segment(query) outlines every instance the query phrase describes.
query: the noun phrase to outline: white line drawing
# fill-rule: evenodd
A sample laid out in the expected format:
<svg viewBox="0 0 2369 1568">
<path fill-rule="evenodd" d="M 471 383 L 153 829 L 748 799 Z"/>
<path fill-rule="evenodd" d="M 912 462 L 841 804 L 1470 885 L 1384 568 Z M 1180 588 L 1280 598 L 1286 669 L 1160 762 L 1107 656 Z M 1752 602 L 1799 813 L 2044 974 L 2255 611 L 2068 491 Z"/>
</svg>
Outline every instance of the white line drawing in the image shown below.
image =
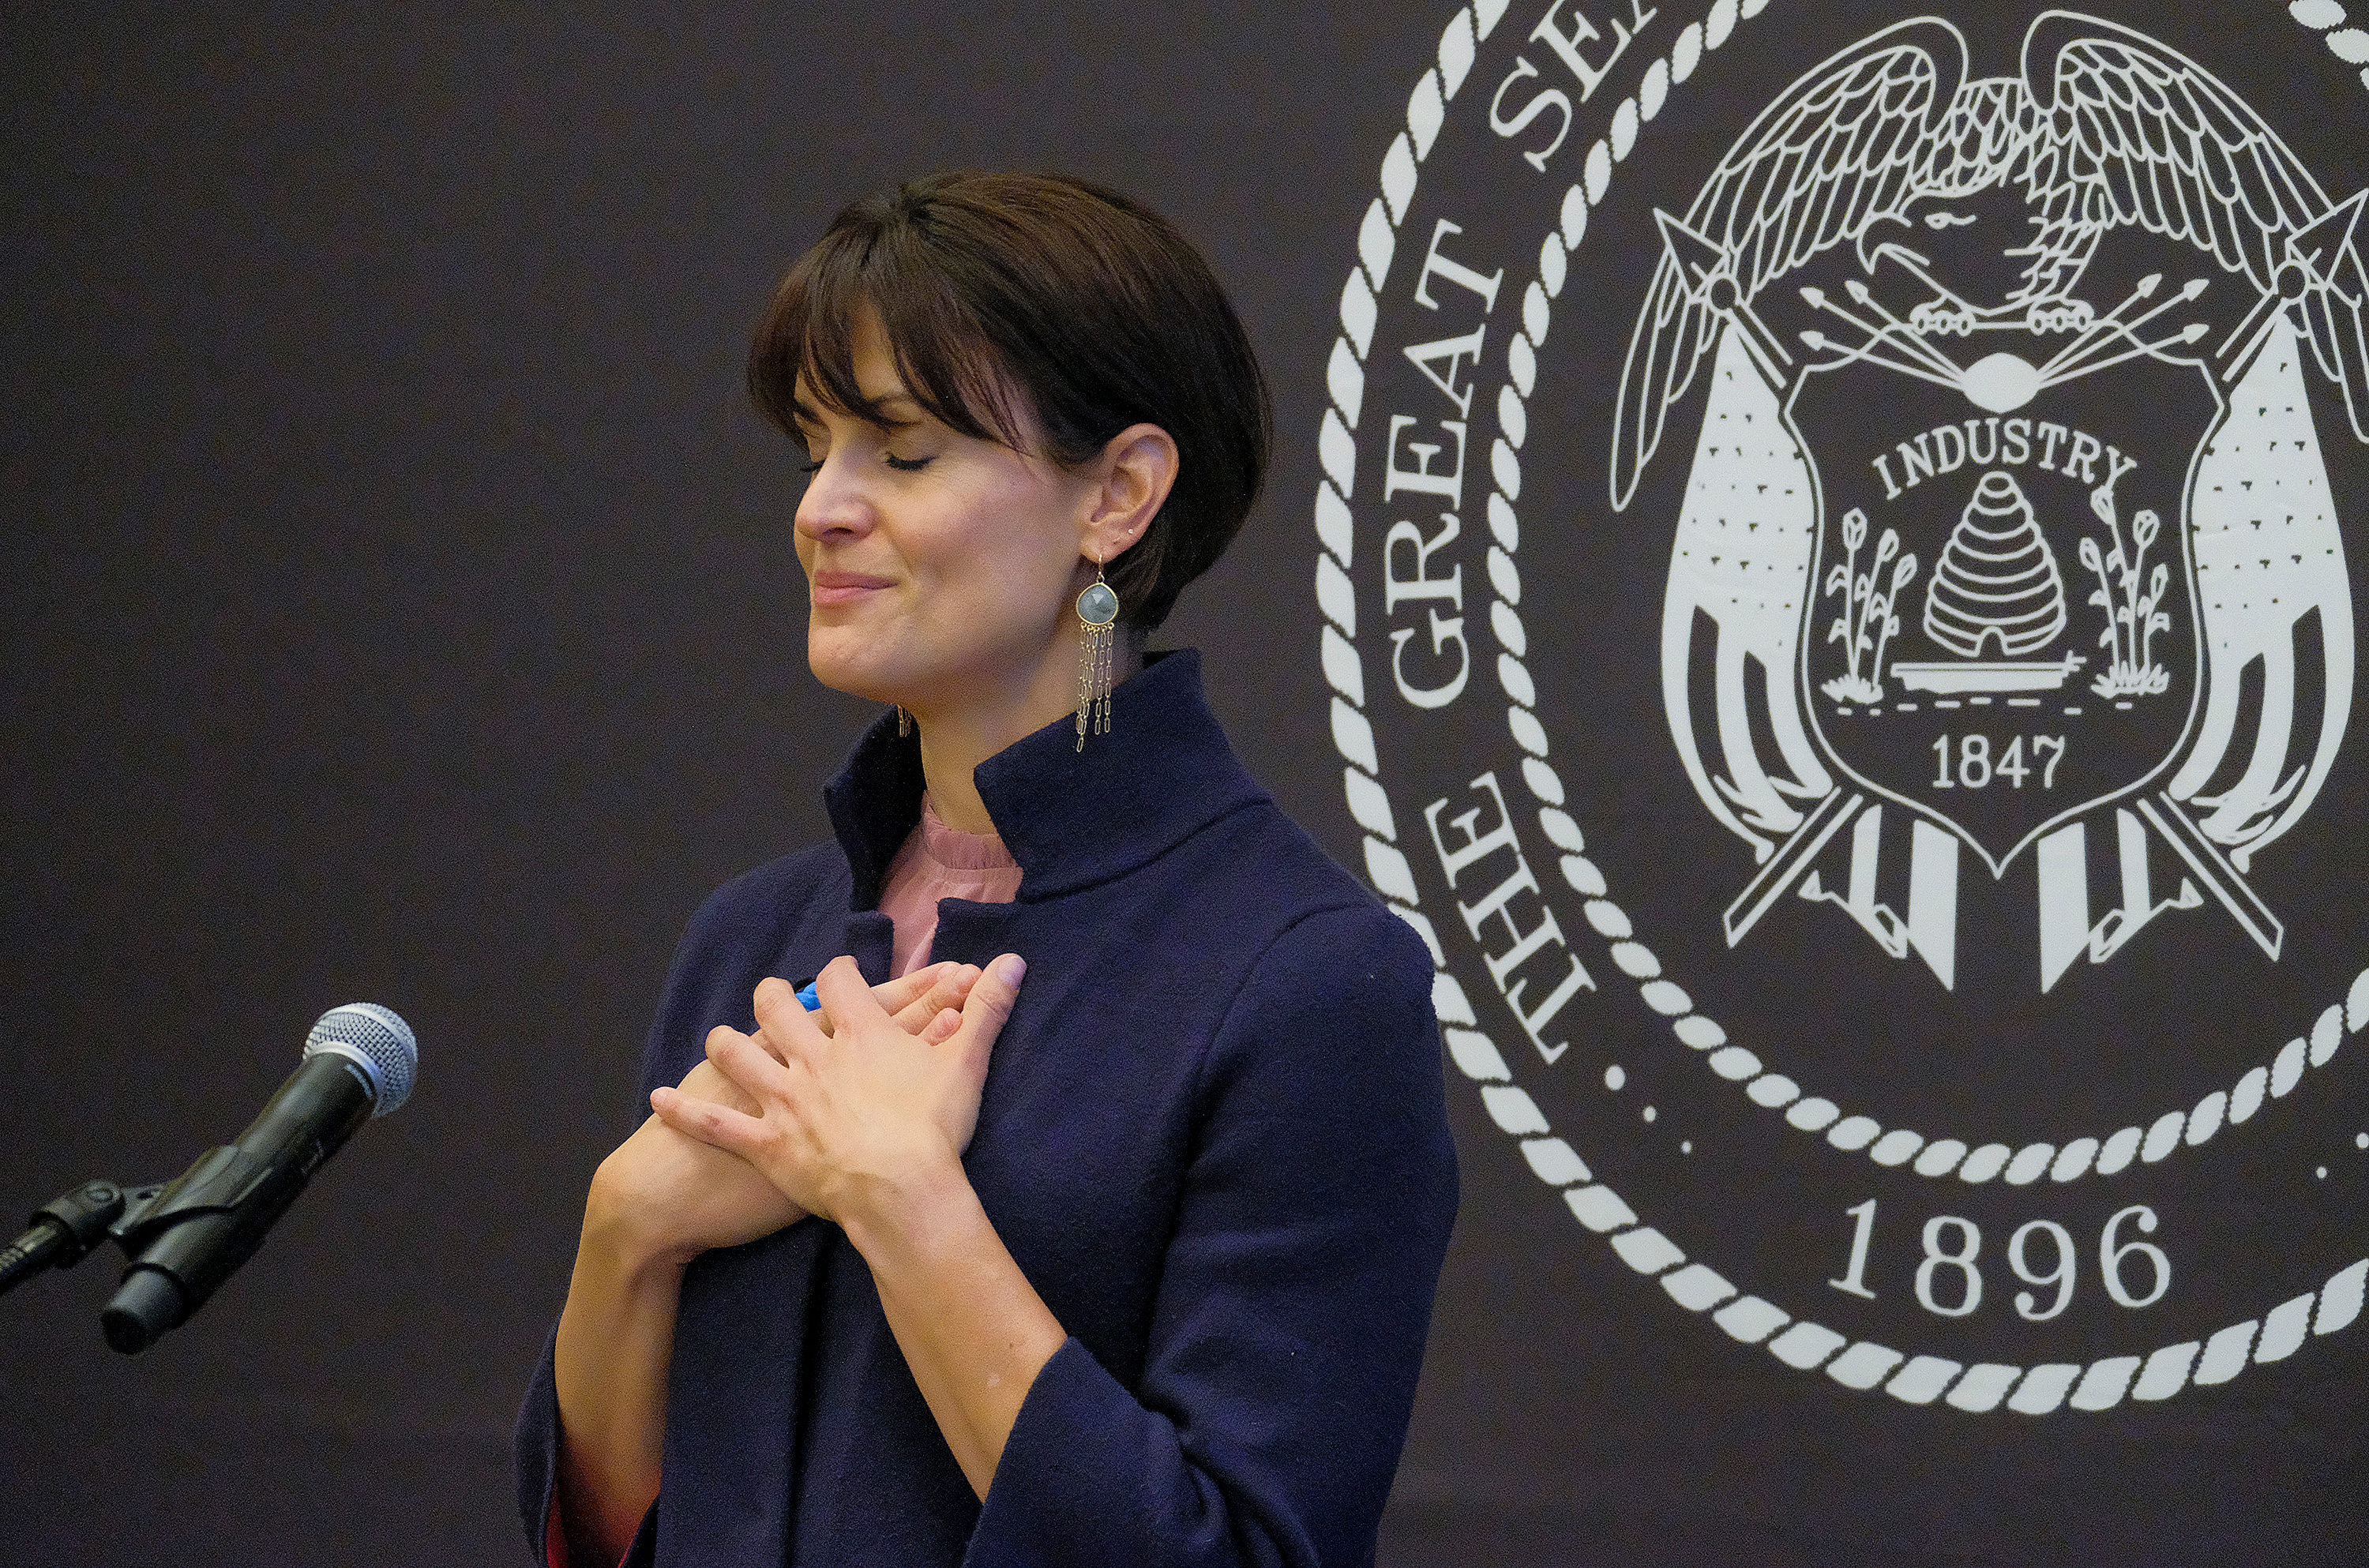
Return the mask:
<svg viewBox="0 0 2369 1568">
<path fill-rule="evenodd" d="M 2102 555 L 2094 537 L 2083 537 L 2080 545 L 2081 563 L 2099 578 L 2099 587 L 2088 601 L 2105 610 L 2107 625 L 2098 640 L 2111 650 L 2111 668 L 2093 681 L 2091 690 L 2107 698 L 2162 692 L 2169 684 L 2169 670 L 2150 657 L 2153 634 L 2171 627 L 2171 617 L 2161 609 L 2169 577 L 2169 567 L 2157 561 L 2141 587 L 2148 550 L 2159 532 L 2158 514 L 2143 509 L 2134 517 L 2128 549 L 2123 541 L 2113 494 L 2113 475 L 2108 481 L 2091 493 L 2092 508 L 2108 531 L 2109 547 Z"/>
<path fill-rule="evenodd" d="M 1894 557 L 1900 546 L 1896 531 L 1885 529 L 1864 574 L 1857 571 L 1858 552 L 1868 530 L 1865 511 L 1854 508 L 1844 519 L 1841 531 L 1848 555 L 1831 572 L 1824 589 L 1841 598 L 1839 612 L 1828 630 L 1828 639 L 1846 642 L 1848 672 L 1823 684 L 1826 694 L 1845 702 L 1879 703 L 1886 693 L 1880 679 L 1885 645 L 1901 628 L 1894 608 L 1898 597 L 1915 578 L 1918 565 L 1913 553 Z M 1861 670 L 1861 655 L 1867 658 L 1866 671 Z"/>
<path fill-rule="evenodd" d="M 2067 620 L 2063 577 L 2029 499 L 2010 474 L 1996 469 L 1983 475 L 1951 534 L 1928 585 L 1922 624 L 1928 637 L 1967 660 L 1978 659 L 1990 644 L 2008 661 L 2037 652 L 2057 639 Z M 1966 690 L 2026 689 L 1984 685 L 1957 688 Z"/>
<path fill-rule="evenodd" d="M 2352 606 L 2329 480 L 2303 374 L 2305 344 L 2318 348 L 2318 336 L 2298 330 L 2291 308 L 2269 310 L 2249 365 L 2233 394 L 2230 416 L 2204 450 L 2196 478 L 2190 521 L 2204 608 L 2204 637 L 2211 679 L 2194 745 L 2168 787 L 2172 799 L 2205 813 L 2198 828 L 2244 874 L 2252 855 L 2287 831 L 2309 807 L 2332 766 L 2348 715 L 2354 678 Z M 2298 627 L 2317 616 L 2324 693 L 2318 715 L 2295 715 Z M 2369 292 L 2353 232 L 2363 202 L 2353 197 L 2340 256 L 2351 271 L 2355 328 L 2362 297 Z M 2250 736 L 2238 702 L 2241 671 L 2259 659 L 2265 693 Z M 2226 762 L 2243 768 L 2237 782 L 2206 795 Z M 2290 733 L 2299 716 L 2305 733 Z"/>
<path fill-rule="evenodd" d="M 1676 528 L 1661 635 L 1665 709 L 1682 766 L 1705 808 L 1752 848 L 1759 871 L 1727 910 L 1735 944 L 1789 890 L 1842 907 L 1894 957 L 1916 951 L 1946 987 L 1954 983 L 1956 858 L 1966 847 L 1998 878 L 2031 850 L 2041 931 L 2039 980 L 2052 990 L 2076 957 L 2103 964 L 2143 928 L 2175 910 L 2222 908 L 2274 962 L 2284 927 L 2246 881 L 2252 858 L 2307 811 L 2332 766 L 2350 713 L 2355 656 L 2350 580 L 2304 365 L 2340 401 L 2357 439 L 2369 442 L 2369 272 L 2359 233 L 2366 191 L 2335 201 L 2244 99 L 2195 61 L 2136 31 L 2066 10 L 2036 17 L 2024 35 L 2020 74 L 1974 77 L 1963 36 L 1951 21 L 1922 16 L 1883 29 L 1829 58 L 1780 94 L 1736 142 L 1684 214 L 1656 212 L 1664 248 L 1622 368 L 1609 480 L 1616 509 L 1627 509 L 1675 408 L 1708 366 L 1708 395 Z M 1958 398 L 1978 418 L 1939 427 L 1876 457 L 1889 499 L 1970 463 L 1983 470 L 1946 542 L 1937 539 L 1914 637 L 1901 634 L 1894 602 L 1916 572 L 1910 539 L 1858 507 L 1826 519 L 1830 487 L 1796 406 L 1819 375 L 1861 367 Z M 2053 523 L 2004 457 L 2001 421 L 2028 428 L 2091 377 L 2160 366 L 2208 379 L 2214 410 L 2188 440 L 2130 456 L 2086 432 L 2040 425 L 2093 449 L 2081 459 L 2089 506 L 2077 553 L 2095 588 L 2095 659 L 2070 649 L 2066 582 L 2046 529 Z M 2160 271 L 2102 309 L 2081 291 L 2101 242 L 2123 229 L 2179 243 L 2199 253 L 2201 274 L 2171 285 Z M 1949 726 L 1966 704 L 2055 703 L 2063 734 Z M 2123 901 L 2093 920 L 2087 824 L 2112 812 Z M 1940 837 L 1860 820 L 1849 835 L 1851 894 L 1827 891 L 1813 864 L 1882 800 Z M 2013 744 L 2011 785 L 2019 792 L 2046 746 L 2049 786 L 2065 794 L 1985 795 L 1996 750 Z M 2171 483 L 2157 505 L 2123 504 L 2115 492 L 2143 456 Z M 1797 272 L 1837 254 L 1860 274 L 1836 285 L 1775 292 Z M 1986 294 L 1963 259 L 1989 247 L 2013 263 L 2012 283 Z M 1786 340 L 1770 321 L 1797 294 L 1821 325 Z M 1936 748 L 1938 773 L 1914 788 L 1902 757 Z M 2013 246 L 1980 240 L 1983 221 L 2018 224 Z M 2243 286 L 2226 308 L 2202 303 L 2214 281 Z M 2147 874 L 2150 841 L 2170 882 L 2158 895 Z"/>
<path fill-rule="evenodd" d="M 1940 1404 L 1972 1414 L 2005 1410 L 2037 1417 L 2066 1409 L 2091 1413 L 2172 1398 L 2188 1387 L 2217 1385 L 2355 1323 L 2368 1297 L 2369 1258 L 2360 1259 L 2258 1316 L 2147 1354 L 2025 1368 L 1899 1352 L 1791 1315 L 1685 1254 L 1598 1180 L 1517 1085 L 1494 1044 L 1471 1028 L 1478 1020 L 1448 967 L 1402 853 L 1366 704 L 1350 578 L 1356 523 L 1346 502 L 1356 464 L 1356 397 L 1342 394 L 1375 327 L 1371 232 L 1388 235 L 1409 200 L 1415 167 L 1437 131 L 1443 99 L 1452 97 L 1505 8 L 1505 0 L 1478 0 L 1456 11 L 1440 40 L 1437 72 L 1426 71 L 1384 170 L 1384 198 L 1374 201 L 1342 300 L 1333 406 L 1322 417 L 1318 445 L 1325 475 L 1316 490 L 1317 599 L 1326 619 L 1324 669 L 1333 690 L 1333 739 L 1345 762 L 1345 806 L 1364 830 L 1368 869 L 1391 910 L 1425 940 L 1438 967 L 1434 995 L 1452 1054 L 1502 1131 L 1516 1139 L 1536 1176 L 1562 1194 L 1574 1218 L 1688 1313 L 1706 1313 L 1736 1343 L 1762 1346 L 1790 1368 L 1916 1405 Z M 1798 1085 L 1748 1059 L 1635 942 L 1626 941 L 1643 1000 L 1689 1048 L 1707 1053 L 1714 1070 L 1804 1132 L 1868 1124 L 1850 1144 L 1883 1164 L 1892 1136 L 1820 1099 L 1823 1115 L 1805 1118 Z M 1545 837 L 1562 851 L 1562 874 L 1582 898 L 1604 899 L 1604 875 L 1585 857 L 1580 826 L 1562 809 L 1566 791 L 1539 745 L 1526 766 Z M 2209 1093 L 2193 1115 L 2241 1121 L 2269 1095 L 2284 1095 L 2302 1071 L 2307 1043 L 2299 1036 L 2227 1094 Z M 2183 1142 L 2183 1112 L 2156 1119 L 2141 1140 L 2078 1139 L 2055 1153 L 2052 1181 L 2105 1167 L 2126 1140 L 2173 1149 Z M 1704 23 L 1688 23 L 1673 52 L 1670 80 L 1684 81 L 1705 49 L 1715 49 L 1767 0 L 1717 0 Z M 1542 249 L 1541 304 L 1561 290 L 1564 251 L 1579 247 L 1588 209 L 1608 181 L 1566 191 L 1561 222 Z M 2369 1024 L 2369 972 L 2362 974 L 2342 1004 L 2324 1012 L 2307 1044 L 2310 1065 L 2325 1066 L 2344 1032 Z M 1981 1178 L 1964 1167 L 2004 1145 L 1972 1151 L 1947 1139 L 1915 1154 L 1917 1174 L 1985 1181 L 2018 1162 L 2003 1160 Z M 1542 308 L 1508 351 L 1509 390 L 1527 397 L 1551 313 Z M 1519 462 L 1509 451 L 1490 509 L 1518 491 Z M 1920 885 L 1928 834 L 1952 846 L 1956 841 L 1921 819 L 1916 825 Z M 1519 538 L 1509 502 L 1499 541 L 1510 558 Z M 1520 615 L 1501 597 L 1494 608 L 1520 643 Z"/>
</svg>

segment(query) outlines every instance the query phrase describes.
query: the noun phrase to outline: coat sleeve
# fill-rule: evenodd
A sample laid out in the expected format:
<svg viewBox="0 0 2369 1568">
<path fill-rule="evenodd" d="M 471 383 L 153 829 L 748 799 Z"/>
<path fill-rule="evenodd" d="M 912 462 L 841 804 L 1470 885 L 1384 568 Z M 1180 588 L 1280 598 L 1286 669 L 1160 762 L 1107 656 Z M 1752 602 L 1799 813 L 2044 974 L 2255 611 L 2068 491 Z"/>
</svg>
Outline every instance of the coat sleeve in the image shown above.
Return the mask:
<svg viewBox="0 0 2369 1568">
<path fill-rule="evenodd" d="M 1116 1562 L 1155 1568 L 1368 1563 L 1401 1450 L 1457 1197 L 1427 955 L 1401 922 L 1371 903 L 1312 913 L 1289 929 L 1258 961 L 1209 1045 L 1199 1072 L 1197 1128 L 1162 1273 L 1140 1383 L 1123 1385 L 1073 1337 L 1044 1367 L 1019 1412 L 965 1558 L 970 1568 L 1097 1568 Z"/>
<path fill-rule="evenodd" d="M 644 1050 L 637 1099 L 629 1128 L 647 1115 L 647 1093 L 658 1084 L 679 1082 L 699 1059 L 707 1027 L 747 1012 L 749 990 L 783 938 L 768 869 L 736 879 L 710 895 L 692 918 L 676 950 Z M 520 1410 L 514 1431 L 514 1469 L 521 1521 L 534 1562 L 551 1561 L 550 1522 L 555 1519 L 559 1421 L 554 1367 L 555 1323 Z M 653 1548 L 654 1507 L 625 1560 L 627 1565 L 649 1562 Z"/>
</svg>

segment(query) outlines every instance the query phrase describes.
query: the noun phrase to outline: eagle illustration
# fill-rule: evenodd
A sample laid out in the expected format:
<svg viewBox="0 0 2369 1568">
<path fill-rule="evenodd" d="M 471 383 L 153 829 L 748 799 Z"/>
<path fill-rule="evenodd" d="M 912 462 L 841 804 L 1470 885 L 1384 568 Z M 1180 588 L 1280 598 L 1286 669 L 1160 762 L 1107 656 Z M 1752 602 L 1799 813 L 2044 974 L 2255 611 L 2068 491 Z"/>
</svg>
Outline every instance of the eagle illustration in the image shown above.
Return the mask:
<svg viewBox="0 0 2369 1568">
<path fill-rule="evenodd" d="M 1964 36 L 1938 17 L 1906 20 L 1846 48 L 1791 85 L 1740 136 L 1682 217 L 1657 212 L 1664 245 L 1622 370 L 1608 481 L 1615 509 L 1629 509 L 1677 406 L 1702 376 L 1711 383 L 1672 553 L 1661 646 L 1665 707 L 1681 762 L 1707 810 L 1750 846 L 1760 869 L 1727 916 L 1734 944 L 1787 887 L 1842 906 L 1894 957 L 1916 950 L 1951 984 L 1956 847 L 1932 820 L 1915 821 L 1916 908 L 1898 915 L 1877 868 L 1888 835 L 1806 723 L 1802 639 L 1816 627 L 1820 484 L 1787 403 L 1811 369 L 1862 362 L 1964 396 L 1967 414 L 2009 414 L 2055 386 L 2150 354 L 2208 366 L 2227 410 L 2196 457 L 2183 526 L 2195 577 L 2202 700 L 2162 777 L 2112 815 L 2124 842 L 2123 903 L 2091 921 L 2085 889 L 2066 883 L 2081 841 L 2040 847 L 2043 990 L 2077 948 L 2099 963 L 2163 910 L 2199 904 L 2198 882 L 2275 958 L 2283 927 L 2244 881 L 2251 858 L 2301 819 L 2329 773 L 2348 718 L 2354 665 L 2350 583 L 2305 367 L 2337 391 L 2356 439 L 2369 443 L 2369 280 L 2358 235 L 2366 191 L 2334 201 L 2260 115 L 2204 67 L 2168 46 L 2110 21 L 2051 10 L 2027 29 L 2018 76 L 1973 77 Z M 2117 303 L 2083 293 L 2100 241 L 2128 228 L 2199 252 L 2198 275 L 2180 284 L 2151 274 Z M 2131 869 L 2130 833 L 2169 848 L 2180 895 L 2158 898 Z M 1811 863 L 1854 820 L 1851 892 L 1825 891 Z M 1820 327 L 1782 338 L 1768 322 L 1800 297 Z M 2209 285 L 2240 301 L 2207 322 L 2196 303 Z M 1841 268 L 1837 287 L 1780 286 Z M 1986 337 L 2026 350 L 1981 353 Z"/>
</svg>

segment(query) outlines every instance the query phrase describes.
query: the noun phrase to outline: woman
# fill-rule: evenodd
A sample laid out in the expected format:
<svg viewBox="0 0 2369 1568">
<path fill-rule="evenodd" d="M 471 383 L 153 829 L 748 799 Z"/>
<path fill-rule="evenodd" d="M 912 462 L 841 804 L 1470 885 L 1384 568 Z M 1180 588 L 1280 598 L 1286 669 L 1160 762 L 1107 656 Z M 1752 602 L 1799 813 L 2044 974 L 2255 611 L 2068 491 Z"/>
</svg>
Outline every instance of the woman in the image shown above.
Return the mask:
<svg viewBox="0 0 2369 1568">
<path fill-rule="evenodd" d="M 850 207 L 784 280 L 751 355 L 753 395 L 809 456 L 795 530 L 810 596 L 809 662 L 824 684 L 892 704 L 825 793 L 838 839 L 728 883 L 694 917 L 671 971 L 645 1059 L 653 1115 L 595 1177 L 566 1307 L 520 1422 L 521 1504 L 546 1562 L 844 1565 L 1365 1562 L 1402 1442 L 1455 1194 L 1425 953 L 1410 933 L 1287 819 L 1240 767 L 1204 705 L 1193 653 L 1143 656 L 1142 638 L 1241 527 L 1263 474 L 1265 393 L 1242 330 L 1197 252 L 1161 218 L 1078 180 L 968 173 L 931 177 Z M 812 1013 L 789 982 L 815 975 Z"/>
</svg>

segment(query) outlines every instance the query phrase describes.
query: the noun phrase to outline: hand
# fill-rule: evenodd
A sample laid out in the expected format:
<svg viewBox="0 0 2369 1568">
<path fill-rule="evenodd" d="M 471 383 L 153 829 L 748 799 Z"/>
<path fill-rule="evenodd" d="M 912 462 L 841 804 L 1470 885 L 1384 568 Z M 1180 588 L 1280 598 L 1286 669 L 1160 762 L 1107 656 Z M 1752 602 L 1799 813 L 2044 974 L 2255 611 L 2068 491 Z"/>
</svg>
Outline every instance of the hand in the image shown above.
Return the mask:
<svg viewBox="0 0 2369 1568">
<path fill-rule="evenodd" d="M 605 1242 L 625 1257 L 686 1264 L 701 1252 L 753 1242 L 794 1223 L 807 1212 L 745 1161 L 680 1133 L 654 1115 L 603 1162 L 594 1180 L 587 1214 L 587 1235 Z M 864 993 L 885 1027 L 934 1043 L 953 1033 L 979 973 L 976 967 L 941 962 Z M 756 1115 L 761 1106 L 709 1060 L 702 1060 L 685 1076 L 677 1093 L 687 1100 Z M 770 979 L 758 989 L 761 999 L 785 992 L 791 1011 L 805 1013 L 783 981 Z"/>
<path fill-rule="evenodd" d="M 769 979 L 757 990 L 758 1036 L 719 1027 L 708 1036 L 709 1060 L 757 1104 L 754 1112 L 663 1088 L 651 1096 L 658 1116 L 668 1127 L 756 1169 L 799 1209 L 841 1222 L 956 1170 L 974 1128 L 990 1052 L 1011 1012 L 1025 966 L 1016 955 L 1004 955 L 978 978 L 950 1030 L 943 1015 L 919 1036 L 900 1026 L 864 986 L 852 958 L 836 959 L 817 981 L 820 1017 L 808 1015 L 784 983 Z"/>
</svg>

